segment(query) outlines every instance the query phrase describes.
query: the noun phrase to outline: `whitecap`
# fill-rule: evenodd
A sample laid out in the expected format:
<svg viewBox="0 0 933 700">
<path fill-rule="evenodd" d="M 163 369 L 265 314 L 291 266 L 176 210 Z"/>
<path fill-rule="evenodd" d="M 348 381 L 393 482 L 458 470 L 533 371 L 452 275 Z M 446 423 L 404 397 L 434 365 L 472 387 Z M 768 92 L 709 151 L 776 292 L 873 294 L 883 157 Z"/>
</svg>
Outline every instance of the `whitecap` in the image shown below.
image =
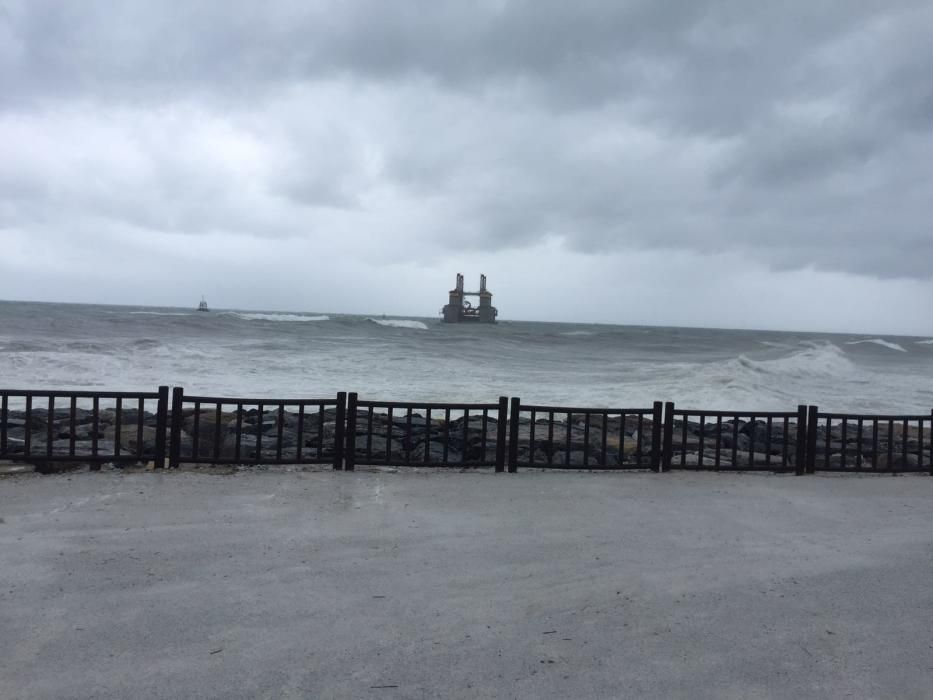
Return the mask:
<svg viewBox="0 0 933 700">
<path fill-rule="evenodd" d="M 325 315 L 309 316 L 296 314 L 274 313 L 252 313 L 230 312 L 223 315 L 230 315 L 235 316 L 243 320 L 281 322 L 306 322 L 327 321 L 331 318 Z"/>
<path fill-rule="evenodd" d="M 928 340 L 916 341 L 916 344 L 925 345 L 933 345 L 933 339 L 926 339 Z"/>
<path fill-rule="evenodd" d="M 367 320 L 375 323 L 379 325 L 388 327 L 405 328 L 421 330 L 428 330 L 427 325 L 420 321 L 404 319 L 382 319 L 368 318 Z"/>
<path fill-rule="evenodd" d="M 908 352 L 903 347 L 895 343 L 878 338 L 873 339 L 869 339 L 854 341 L 850 341 L 846 343 L 847 345 L 868 344 L 874 344 L 894 350 L 902 352 Z"/>
<path fill-rule="evenodd" d="M 592 336 L 596 333 L 592 331 L 568 331 L 566 332 L 562 332 L 561 335 L 568 336 Z"/>
</svg>

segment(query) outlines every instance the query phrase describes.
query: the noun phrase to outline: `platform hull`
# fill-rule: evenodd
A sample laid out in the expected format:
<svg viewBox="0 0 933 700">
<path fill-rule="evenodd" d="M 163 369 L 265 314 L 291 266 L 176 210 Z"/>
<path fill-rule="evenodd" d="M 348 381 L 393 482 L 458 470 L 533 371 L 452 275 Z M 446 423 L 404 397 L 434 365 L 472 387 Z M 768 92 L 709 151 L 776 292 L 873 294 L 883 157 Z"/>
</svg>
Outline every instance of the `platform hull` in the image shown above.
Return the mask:
<svg viewBox="0 0 933 700">
<path fill-rule="evenodd" d="M 471 310 L 467 310 L 463 308 L 448 304 L 443 309 L 443 321 L 446 323 L 495 323 L 497 313 L 495 307 L 488 307 Z"/>
</svg>

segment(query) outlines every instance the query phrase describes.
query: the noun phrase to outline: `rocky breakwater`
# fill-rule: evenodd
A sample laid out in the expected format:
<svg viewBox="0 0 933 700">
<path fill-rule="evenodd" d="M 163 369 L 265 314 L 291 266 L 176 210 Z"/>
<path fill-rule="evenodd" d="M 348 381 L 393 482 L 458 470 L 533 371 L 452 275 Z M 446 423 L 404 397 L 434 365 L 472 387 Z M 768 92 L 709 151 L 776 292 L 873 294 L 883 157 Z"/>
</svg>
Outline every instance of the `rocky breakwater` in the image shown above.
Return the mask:
<svg viewBox="0 0 933 700">
<path fill-rule="evenodd" d="M 484 423 L 483 416 L 470 414 L 466 420 L 461 416 L 450 420 L 432 415 L 430 421 L 421 412 L 413 412 L 409 420 L 408 414 L 393 414 L 391 421 L 387 413 L 373 413 L 371 419 L 369 412 L 361 409 L 357 411 L 356 421 L 354 460 L 356 464 L 412 465 L 449 463 L 454 465 L 475 466 L 494 463 L 498 444 L 498 420 L 488 415 Z"/>
<path fill-rule="evenodd" d="M 34 408 L 28 416 L 24 410 L 9 410 L 5 422 L 5 448 L 0 455 L 0 459 L 35 465 L 38 471 L 57 471 L 78 466 L 83 463 L 125 465 L 154 464 L 158 417 L 152 412 L 124 408 L 120 411 L 119 426 L 115 408 L 102 408 L 95 416 L 93 411 L 77 407 L 73 417 L 69 409 L 55 410 L 50 419 L 47 409 Z M 215 407 L 198 411 L 191 407 L 183 410 L 179 436 L 178 451 L 180 462 L 210 463 L 214 461 L 247 463 L 332 460 L 336 433 L 336 410 L 332 409 L 300 415 L 297 411 L 264 410 L 261 417 L 258 408 L 221 412 L 219 418 Z M 171 412 L 166 423 L 166 459 L 170 452 Z M 47 450 L 50 422 L 52 439 L 51 457 Z"/>
<path fill-rule="evenodd" d="M 933 458 L 931 451 L 931 425 L 928 421 L 922 431 L 918 424 L 910 423 L 905 427 L 903 422 L 891 422 L 883 420 L 877 422 L 877 429 L 873 421 L 865 421 L 860 432 L 856 422 L 849 422 L 844 426 L 839 422 L 835 422 L 828 428 L 824 425 L 818 426 L 815 453 L 815 470 L 837 470 L 858 469 L 899 472 L 920 471 L 925 472 L 930 471 Z"/>
<path fill-rule="evenodd" d="M 178 451 L 180 461 L 208 462 L 212 460 L 250 462 L 288 462 L 327 461 L 333 459 L 337 428 L 336 409 L 296 411 L 273 409 L 260 412 L 258 408 L 217 412 L 216 407 L 196 412 L 194 408 L 187 408 L 183 410 Z"/>
<path fill-rule="evenodd" d="M 797 421 L 788 421 L 786 428 L 783 419 L 775 419 L 769 429 L 767 420 L 747 420 L 734 418 L 717 423 L 715 419 L 708 419 L 704 422 L 675 420 L 673 425 L 671 467 L 707 467 L 727 469 L 774 469 L 795 467 L 797 459 Z"/>
<path fill-rule="evenodd" d="M 796 468 L 798 440 L 796 420 L 774 420 L 769 430 L 766 420 L 728 420 L 718 423 L 708 420 L 702 425 L 696 421 L 674 421 L 671 466 L 677 468 L 682 466 L 730 469 L 763 469 Z M 853 421 L 844 427 L 841 422 L 834 422 L 829 426 L 823 423 L 816 428 L 815 470 L 857 469 L 885 471 L 907 471 L 928 469 L 931 462 L 930 429 L 923 435 L 917 424 L 909 424 L 905 430 L 902 423 L 879 421 L 875 433 L 873 421 L 864 421 L 861 433 Z"/>
<path fill-rule="evenodd" d="M 484 422 L 482 415 L 470 415 L 467 421 L 461 416 L 447 422 L 443 417 L 431 417 L 430 421 L 420 412 L 392 416 L 391 421 L 387 415 L 360 410 L 357 415 L 354 459 L 357 464 L 392 464 L 396 465 L 447 464 L 466 467 L 494 464 L 498 445 L 498 420 L 489 415 Z M 520 466 L 580 468 L 605 466 L 650 467 L 654 424 L 650 419 L 627 415 L 623 423 L 621 416 L 610 416 L 604 426 L 601 415 L 591 415 L 587 429 L 585 416 L 573 416 L 569 424 L 564 416 L 556 415 L 552 424 L 545 417 L 533 421 L 527 416 L 520 417 L 518 426 L 517 461 Z"/>
<path fill-rule="evenodd" d="M 177 450 L 180 463 L 203 463 L 222 462 L 261 463 L 332 462 L 338 433 L 336 410 L 332 408 L 300 414 L 295 410 L 266 409 L 260 414 L 258 408 L 218 412 L 213 406 L 196 411 L 193 407 L 183 409 Z M 48 412 L 34 408 L 27 422 L 24 411 L 9 411 L 6 421 L 6 451 L 1 458 L 36 464 L 42 470 L 76 466 L 75 462 L 56 464 L 53 458 L 72 455 L 92 461 L 120 465 L 153 462 L 155 448 L 156 414 L 123 408 L 118 431 L 115 409 L 100 409 L 96 419 L 90 410 L 77 409 L 73 418 L 69 410 L 56 411 L 52 416 L 52 458 L 47 457 Z M 447 419 L 418 412 L 392 415 L 359 410 L 353 439 L 355 464 L 488 466 L 495 463 L 499 439 L 499 425 L 495 416 L 476 414 Z M 604 427 L 600 416 L 591 416 L 588 429 L 583 416 L 576 416 L 569 424 L 558 416 L 550 426 L 545 418 L 532 422 L 526 417 L 519 420 L 517 456 L 519 465 L 578 467 L 609 465 L 650 467 L 653 424 L 650 419 L 610 417 Z M 25 453 L 27 429 L 30 436 L 30 454 Z M 166 458 L 170 453 L 170 436 L 166 435 Z M 96 439 L 98 459 L 92 459 Z"/>
<path fill-rule="evenodd" d="M 35 464 L 38 471 L 55 471 L 75 466 L 75 462 L 64 462 L 62 458 L 83 457 L 91 461 L 96 451 L 99 461 L 105 460 L 120 463 L 148 462 L 154 458 L 156 441 L 157 417 L 153 412 L 124 408 L 119 412 L 119 422 L 116 408 L 101 408 L 96 414 L 90 410 L 77 407 L 73 414 L 70 409 L 56 409 L 51 414 L 45 408 L 33 408 L 28 415 L 25 410 L 9 410 L 0 427 L 0 459 Z M 51 435 L 51 456 L 48 448 Z"/>
<path fill-rule="evenodd" d="M 36 407 L 29 413 L 11 408 L 2 420 L 0 460 L 34 465 L 40 471 L 56 471 L 81 464 L 155 465 L 157 418 L 154 412 L 125 408 L 118 414 L 112 406 L 95 413 L 87 409 L 49 411 Z M 305 411 L 255 408 L 218 412 L 213 405 L 196 412 L 192 406 L 182 412 L 177 449 L 180 463 L 332 463 L 339 434 L 336 408 L 306 407 Z M 495 415 L 446 418 L 417 411 L 390 415 L 361 409 L 356 416 L 356 431 L 347 444 L 353 446 L 353 461 L 360 465 L 446 465 L 467 467 L 492 466 L 496 460 L 500 427 Z M 519 467 L 604 468 L 651 468 L 656 431 L 659 444 L 663 427 L 644 415 L 608 416 L 597 414 L 585 415 L 538 417 L 534 422 L 525 414 L 518 421 L 516 451 Z M 798 465 L 798 438 L 796 420 L 749 420 L 674 421 L 670 460 L 672 468 L 792 470 Z M 931 471 L 931 422 L 924 425 L 865 420 L 860 431 L 855 421 L 817 426 L 813 457 L 816 470 Z M 166 434 L 166 458 L 170 453 L 170 436 Z"/>
<path fill-rule="evenodd" d="M 660 434 L 663 425 L 657 425 L 649 418 L 630 414 L 609 416 L 604 420 L 603 414 L 580 415 L 572 414 L 568 423 L 567 416 L 556 415 L 552 424 L 548 418 L 536 418 L 533 423 L 529 417 L 520 417 L 518 429 L 518 461 L 520 465 L 537 467 L 550 466 L 570 468 L 606 467 L 651 468 L 655 430 Z"/>
<path fill-rule="evenodd" d="M 327 407 L 323 412 L 314 410 L 301 415 L 296 411 L 265 410 L 261 416 L 257 408 L 217 413 L 215 407 L 195 413 L 193 407 L 184 410 L 179 447 L 179 460 L 183 463 L 196 455 L 199 463 L 217 459 L 222 461 L 269 462 L 332 461 L 338 432 L 336 409 Z M 430 422 L 423 413 L 413 412 L 409 420 L 407 413 L 388 414 L 359 409 L 356 418 L 356 430 L 348 444 L 354 445 L 354 463 L 361 465 L 416 465 L 447 463 L 468 466 L 494 462 L 497 448 L 498 423 L 494 417 L 488 415 L 485 423 L 486 449 L 483 445 L 484 424 L 482 415 L 470 415 L 466 422 L 462 416 L 449 420 L 432 415 Z"/>
</svg>

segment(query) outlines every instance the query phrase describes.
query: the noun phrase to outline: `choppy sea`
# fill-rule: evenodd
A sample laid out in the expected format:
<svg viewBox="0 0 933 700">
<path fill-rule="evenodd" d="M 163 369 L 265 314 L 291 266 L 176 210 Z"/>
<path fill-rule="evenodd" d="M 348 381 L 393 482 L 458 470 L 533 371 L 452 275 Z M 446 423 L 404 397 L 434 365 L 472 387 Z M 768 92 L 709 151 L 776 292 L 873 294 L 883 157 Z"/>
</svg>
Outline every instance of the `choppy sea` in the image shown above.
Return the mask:
<svg viewBox="0 0 933 700">
<path fill-rule="evenodd" d="M 202 314 L 191 309 L 0 302 L 0 388 L 149 390 L 160 384 L 184 386 L 188 391 L 220 395 L 280 398 L 325 397 L 340 391 L 357 391 L 361 397 L 394 400 L 495 401 L 499 395 L 520 396 L 525 402 L 632 408 L 670 399 L 685 408 L 792 410 L 799 403 L 812 403 L 831 411 L 928 412 L 933 406 L 933 338 L 502 321 L 494 325 L 446 325 L 434 318 L 371 317 L 320 313 L 297 313 L 220 310 Z"/>
</svg>

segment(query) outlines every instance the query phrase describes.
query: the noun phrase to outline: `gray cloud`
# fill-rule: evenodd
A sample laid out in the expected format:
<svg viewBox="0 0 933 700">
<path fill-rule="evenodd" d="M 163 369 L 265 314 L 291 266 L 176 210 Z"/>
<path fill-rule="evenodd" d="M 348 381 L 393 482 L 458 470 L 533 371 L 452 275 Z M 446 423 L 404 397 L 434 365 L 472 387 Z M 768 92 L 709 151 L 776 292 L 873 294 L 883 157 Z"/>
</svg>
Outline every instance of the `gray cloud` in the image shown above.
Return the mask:
<svg viewBox="0 0 933 700">
<path fill-rule="evenodd" d="M 54 241 L 63 248 L 99 230 L 120 239 L 229 236 L 241 241 L 340 239 L 347 257 L 442 266 L 463 253 L 534 250 L 551 240 L 576 253 L 598 256 L 636 251 L 685 251 L 700 256 L 728 253 L 777 271 L 814 269 L 874 278 L 931 280 L 929 215 L 933 114 L 933 7 L 923 0 L 749 4 L 737 0 L 582 2 L 488 0 L 480 3 L 442 2 L 85 2 L 13 1 L 0 8 L 0 234 Z"/>
</svg>

